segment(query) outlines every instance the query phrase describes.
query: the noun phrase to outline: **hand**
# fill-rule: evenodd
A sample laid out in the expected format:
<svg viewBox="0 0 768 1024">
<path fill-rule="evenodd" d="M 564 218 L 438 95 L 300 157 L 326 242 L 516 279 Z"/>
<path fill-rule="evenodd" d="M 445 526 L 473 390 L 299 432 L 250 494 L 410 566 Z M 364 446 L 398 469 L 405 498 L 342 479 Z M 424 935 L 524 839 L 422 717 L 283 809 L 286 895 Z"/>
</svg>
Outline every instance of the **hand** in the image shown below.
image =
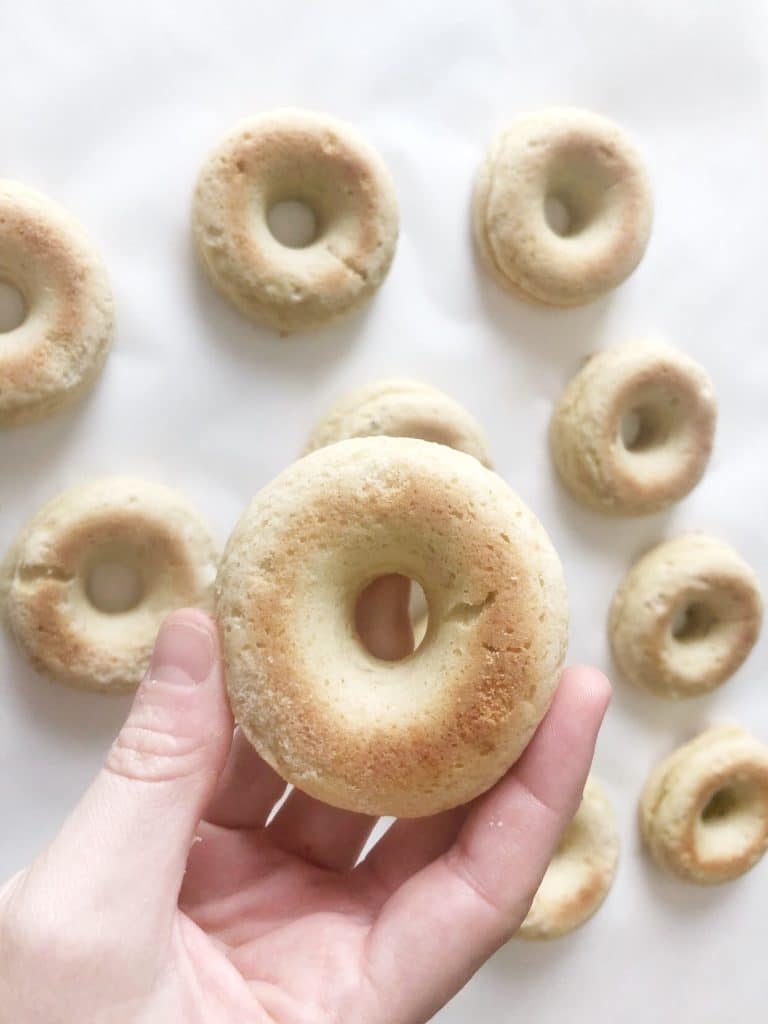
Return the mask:
<svg viewBox="0 0 768 1024">
<path fill-rule="evenodd" d="M 285 785 L 231 726 L 214 623 L 199 611 L 172 614 L 160 632 L 146 680 L 100 774 L 47 850 L 0 892 L 0 1023 L 22 1024 L 405 1024 L 426 1021 L 517 928 L 524 916 L 563 829 L 577 807 L 609 695 L 609 684 L 596 669 L 566 670 L 551 709 L 524 755 L 502 781 L 471 805 L 425 819 L 397 821 L 360 864 L 354 867 L 375 820 L 329 807 L 294 790 L 267 826 L 267 820 Z"/>
</svg>

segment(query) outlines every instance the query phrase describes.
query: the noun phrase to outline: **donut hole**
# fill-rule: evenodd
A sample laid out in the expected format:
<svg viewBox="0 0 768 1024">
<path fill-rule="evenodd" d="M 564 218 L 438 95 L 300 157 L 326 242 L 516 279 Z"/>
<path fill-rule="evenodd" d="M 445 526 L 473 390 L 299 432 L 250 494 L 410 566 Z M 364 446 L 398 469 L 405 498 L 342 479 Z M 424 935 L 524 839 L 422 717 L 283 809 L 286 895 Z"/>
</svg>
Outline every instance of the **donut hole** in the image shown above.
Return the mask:
<svg viewBox="0 0 768 1024">
<path fill-rule="evenodd" d="M 673 615 L 670 627 L 671 633 L 675 640 L 682 643 L 688 643 L 697 641 L 706 637 L 715 625 L 717 619 L 712 609 L 702 602 L 698 601 L 687 601 L 676 609 Z"/>
<path fill-rule="evenodd" d="M 571 223 L 571 216 L 565 203 L 559 196 L 553 195 L 548 195 L 545 199 L 544 209 L 545 211 L 545 217 L 548 227 L 557 235 L 564 237 L 569 234 Z"/>
<path fill-rule="evenodd" d="M 308 203 L 300 199 L 289 198 L 280 200 L 272 204 L 267 213 L 267 224 L 272 235 L 280 244 L 289 248 L 301 249 L 309 246 L 318 238 L 319 228 L 317 215 Z"/>
<path fill-rule="evenodd" d="M 367 584 L 360 593 L 355 604 L 355 627 L 358 638 L 365 649 L 376 658 L 386 661 L 399 661 L 409 656 L 421 647 L 428 629 L 429 610 L 426 594 L 417 580 L 400 574 L 389 574 L 376 578 Z"/>
<path fill-rule="evenodd" d="M 666 441 L 670 431 L 671 419 L 664 408 L 658 405 L 649 405 L 631 408 L 621 418 L 619 430 L 621 442 L 626 450 L 633 453 L 642 452 L 658 446 Z"/>
<path fill-rule="evenodd" d="M 9 333 L 22 325 L 28 315 L 28 307 L 23 294 L 19 288 L 8 280 L 0 279 L 0 333 Z"/>
<path fill-rule="evenodd" d="M 612 177 L 607 168 L 601 166 L 590 153 L 565 150 L 553 164 L 544 197 L 544 217 L 548 227 L 558 237 L 567 238 L 580 234 L 598 220 L 605 207 L 612 181 Z"/>
<path fill-rule="evenodd" d="M 697 850 L 699 857 L 705 861 L 715 861 L 738 857 L 762 842 L 768 820 L 768 799 L 763 789 L 754 779 L 732 779 L 708 795 L 699 813 L 697 825 Z"/>
<path fill-rule="evenodd" d="M 144 589 L 141 575 L 135 566 L 126 561 L 112 558 L 106 558 L 95 563 L 87 574 L 86 585 L 86 592 L 91 603 L 97 611 L 107 614 L 118 614 L 130 611 L 140 603 Z"/>
<path fill-rule="evenodd" d="M 719 821 L 737 811 L 740 804 L 743 799 L 743 795 L 737 786 L 724 786 L 714 792 L 705 805 L 701 813 L 702 822 L 706 824 Z"/>
</svg>

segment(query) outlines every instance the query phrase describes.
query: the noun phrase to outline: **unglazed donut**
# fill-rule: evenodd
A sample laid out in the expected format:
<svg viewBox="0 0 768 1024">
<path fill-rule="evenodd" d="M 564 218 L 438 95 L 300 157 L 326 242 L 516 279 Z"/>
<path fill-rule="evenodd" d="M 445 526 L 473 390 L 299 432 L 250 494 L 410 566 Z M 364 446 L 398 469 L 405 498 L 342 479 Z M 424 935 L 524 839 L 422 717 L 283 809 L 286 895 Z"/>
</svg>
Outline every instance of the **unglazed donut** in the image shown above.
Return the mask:
<svg viewBox="0 0 768 1024">
<path fill-rule="evenodd" d="M 663 697 L 679 698 L 699 695 L 721 685 L 741 666 L 758 638 L 762 620 L 762 602 L 755 573 L 737 553 L 722 541 L 703 534 L 688 534 L 658 545 L 636 562 L 619 585 L 610 608 L 608 630 L 615 661 L 627 680 Z"/>
<path fill-rule="evenodd" d="M 206 525 L 181 496 L 163 486 L 141 480 L 117 477 L 101 479 L 66 491 L 42 506 L 22 531 L 5 560 L 0 577 L 0 599 L 10 631 L 35 668 L 59 682 L 86 689 L 109 692 L 129 691 L 136 686 L 144 673 L 160 623 L 170 611 L 190 604 L 207 609 L 211 605 L 218 552 Z M 138 582 L 134 604 L 117 612 L 104 611 L 93 602 L 94 573 L 102 566 L 115 564 L 135 574 Z"/>
<path fill-rule="evenodd" d="M 26 314 L 22 324 L 0 337 L 0 426 L 14 425 L 41 418 L 75 402 L 93 384 L 103 364 L 111 342 L 113 323 L 113 302 L 106 270 L 93 244 L 79 223 L 67 212 L 39 192 L 15 182 L 0 179 L 0 280 L 16 288 L 23 298 Z"/>
<path fill-rule="evenodd" d="M 487 265 L 501 285 L 524 299 L 554 306 L 574 306 L 589 302 L 621 283 L 638 266 L 647 245 L 652 221 L 652 200 L 646 175 L 636 150 L 618 126 L 603 117 L 580 109 L 554 108 L 518 116 L 494 138 L 476 180 L 473 203 L 473 222 L 476 241 Z M 548 221 L 547 206 L 553 199 L 562 205 L 568 218 L 568 225 L 559 232 Z"/>
<path fill-rule="evenodd" d="M 687 495 L 703 476 L 712 448 L 716 418 L 716 405 L 712 383 L 703 368 L 682 353 L 660 342 L 642 342 L 613 347 L 593 355 L 566 387 L 554 411 L 550 431 L 551 452 L 560 477 L 573 496 L 596 511 L 614 515 L 638 516 L 658 512 Z M 628 416 L 635 419 L 634 438 L 622 435 Z"/>
<path fill-rule="evenodd" d="M 645 786 L 640 803 L 640 824 L 642 836 L 657 863 L 682 879 L 703 885 L 723 883 L 742 875 L 757 863 L 768 847 L 768 748 L 739 727 L 730 724 L 711 728 L 677 750 L 653 770 Z"/>
<path fill-rule="evenodd" d="M 392 178 L 377 152 L 349 126 L 328 116 L 294 110 L 280 110 L 253 117 L 237 126 L 210 155 L 200 174 L 193 205 L 193 230 L 198 252 L 212 283 L 246 315 L 283 333 L 320 327 L 339 318 L 368 300 L 384 279 L 393 257 L 398 233 L 398 206 Z M 266 218 L 276 204 L 289 200 L 301 201 L 313 211 L 317 227 L 315 239 L 302 249 L 283 245 L 273 236 Z"/>
<path fill-rule="evenodd" d="M 439 443 L 474 456 L 485 466 L 491 467 L 491 457 L 484 431 L 469 413 L 451 397 L 428 385 L 406 379 L 385 379 L 358 388 L 334 403 L 311 433 L 305 448 L 306 452 L 349 438 L 383 435 L 397 437 L 411 437 Z"/>
<path fill-rule="evenodd" d="M 560 562 L 539 521 L 499 477 L 466 454 L 415 439 L 377 437 L 348 440 L 317 450 L 288 468 L 254 498 L 229 540 L 217 578 L 218 611 L 230 699 L 236 719 L 257 751 L 290 783 L 325 802 L 359 812 L 407 817 L 427 815 L 468 801 L 491 786 L 521 753 L 553 697 L 567 643 L 567 596 Z M 356 635 L 354 613 L 358 596 L 375 578 L 396 573 L 418 580 L 430 606 L 428 631 L 418 650 L 399 662 L 380 661 L 368 652 Z"/>
<path fill-rule="evenodd" d="M 557 851 L 546 872 L 528 913 L 518 932 L 519 937 L 527 939 L 550 939 L 560 937 L 585 923 L 601 906 L 611 888 L 618 864 L 619 838 L 613 809 L 602 787 L 591 775 L 587 782 L 579 809 L 564 833 Z"/>
</svg>

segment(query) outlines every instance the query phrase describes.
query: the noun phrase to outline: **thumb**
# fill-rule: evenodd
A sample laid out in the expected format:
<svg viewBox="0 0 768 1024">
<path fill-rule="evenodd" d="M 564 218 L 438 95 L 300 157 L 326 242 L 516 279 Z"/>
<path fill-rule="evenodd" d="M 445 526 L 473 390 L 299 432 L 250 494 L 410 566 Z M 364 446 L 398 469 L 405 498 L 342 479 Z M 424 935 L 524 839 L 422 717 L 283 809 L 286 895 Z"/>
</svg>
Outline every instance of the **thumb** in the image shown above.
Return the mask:
<svg viewBox="0 0 768 1024">
<path fill-rule="evenodd" d="M 34 890 L 35 875 L 43 881 L 48 912 L 59 910 L 67 915 L 108 910 L 114 929 L 122 910 L 133 923 L 139 915 L 149 929 L 171 923 L 189 851 L 205 806 L 212 795 L 231 744 L 233 725 L 225 694 L 217 630 L 213 621 L 201 611 L 188 609 L 172 614 L 160 629 L 147 674 L 138 691 L 130 713 L 101 771 L 54 841 L 33 868 L 28 882 Z"/>
</svg>

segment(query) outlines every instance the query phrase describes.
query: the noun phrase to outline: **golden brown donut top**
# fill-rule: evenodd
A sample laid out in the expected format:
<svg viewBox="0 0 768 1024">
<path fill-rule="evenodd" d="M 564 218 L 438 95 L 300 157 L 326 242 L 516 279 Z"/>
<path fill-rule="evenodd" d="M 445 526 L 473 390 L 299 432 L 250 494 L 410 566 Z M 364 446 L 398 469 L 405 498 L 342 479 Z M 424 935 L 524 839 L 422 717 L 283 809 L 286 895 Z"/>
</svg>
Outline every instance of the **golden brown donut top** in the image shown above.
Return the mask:
<svg viewBox="0 0 768 1024">
<path fill-rule="evenodd" d="M 113 304 L 107 273 L 88 236 L 73 217 L 45 196 L 19 183 L 0 180 L 0 279 L 19 289 L 28 312 L 22 324 L 3 335 L 0 347 L 0 425 L 13 425 L 44 416 L 72 402 L 92 383 L 106 356 L 112 338 Z"/>
<path fill-rule="evenodd" d="M 230 538 L 219 574 L 217 590 L 230 696 L 236 717 L 261 754 L 287 779 L 323 800 L 353 809 L 404 816 L 428 813 L 462 802 L 491 785 L 522 750 L 552 697 L 566 645 L 566 596 L 560 564 L 539 522 L 505 484 L 471 457 L 439 445 L 411 439 L 382 437 L 348 440 L 317 451 L 293 465 L 257 495 Z M 397 572 L 419 581 L 429 604 L 429 629 L 417 652 L 400 662 L 381 662 L 366 651 L 354 631 L 354 607 L 359 594 L 374 578 Z"/>
</svg>

